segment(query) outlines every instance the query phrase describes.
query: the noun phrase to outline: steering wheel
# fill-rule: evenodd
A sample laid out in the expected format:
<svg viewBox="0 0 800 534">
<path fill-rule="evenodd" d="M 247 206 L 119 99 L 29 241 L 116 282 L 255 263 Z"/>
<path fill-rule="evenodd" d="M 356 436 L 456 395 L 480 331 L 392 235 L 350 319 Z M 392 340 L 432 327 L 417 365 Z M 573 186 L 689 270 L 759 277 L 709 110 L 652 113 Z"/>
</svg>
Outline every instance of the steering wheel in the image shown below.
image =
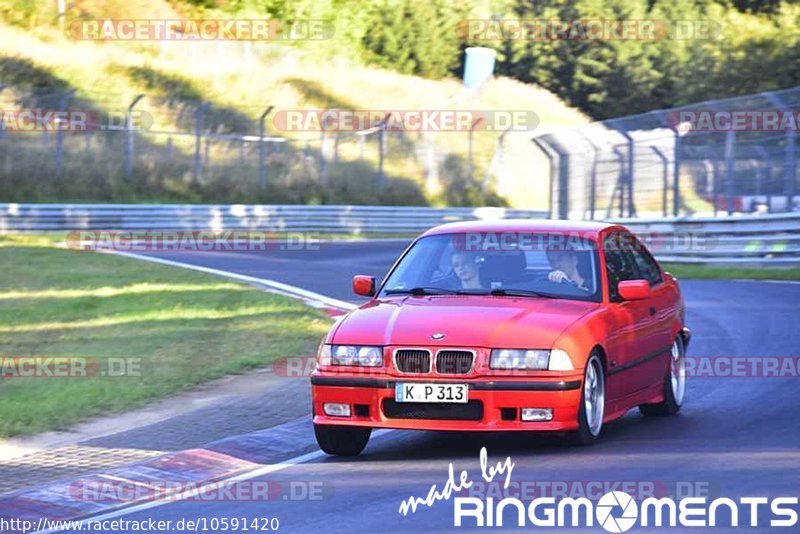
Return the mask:
<svg viewBox="0 0 800 534">
<path fill-rule="evenodd" d="M 534 279 L 534 283 L 540 283 L 544 282 L 547 283 L 556 284 L 565 283 L 577 287 L 577 283 L 569 278 L 565 278 L 562 282 L 556 282 L 549 279 L 549 275 L 540 275 Z"/>
</svg>

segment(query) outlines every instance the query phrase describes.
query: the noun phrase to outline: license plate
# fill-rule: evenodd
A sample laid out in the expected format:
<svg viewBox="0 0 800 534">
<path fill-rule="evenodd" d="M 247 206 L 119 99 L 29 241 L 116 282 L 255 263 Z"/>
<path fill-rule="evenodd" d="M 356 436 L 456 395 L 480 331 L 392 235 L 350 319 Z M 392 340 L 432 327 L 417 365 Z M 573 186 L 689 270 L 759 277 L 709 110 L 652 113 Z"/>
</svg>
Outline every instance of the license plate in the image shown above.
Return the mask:
<svg viewBox="0 0 800 534">
<path fill-rule="evenodd" d="M 395 387 L 395 401 L 399 403 L 412 403 L 417 402 L 440 403 L 468 403 L 468 384 L 462 384 L 415 383 L 397 383 Z"/>
</svg>

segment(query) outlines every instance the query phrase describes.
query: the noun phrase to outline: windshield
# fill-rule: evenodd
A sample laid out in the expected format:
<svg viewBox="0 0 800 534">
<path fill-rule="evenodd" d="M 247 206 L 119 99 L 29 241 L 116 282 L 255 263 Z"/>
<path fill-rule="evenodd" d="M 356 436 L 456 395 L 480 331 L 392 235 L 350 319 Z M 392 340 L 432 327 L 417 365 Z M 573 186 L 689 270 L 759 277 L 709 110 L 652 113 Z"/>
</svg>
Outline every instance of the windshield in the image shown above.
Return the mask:
<svg viewBox="0 0 800 534">
<path fill-rule="evenodd" d="M 388 277 L 379 296 L 442 294 L 488 294 L 512 296 L 523 296 L 600 301 L 597 250 L 595 242 L 589 239 L 561 234 L 505 232 L 501 233 L 481 232 L 437 235 L 421 238 L 411 247 Z"/>
</svg>

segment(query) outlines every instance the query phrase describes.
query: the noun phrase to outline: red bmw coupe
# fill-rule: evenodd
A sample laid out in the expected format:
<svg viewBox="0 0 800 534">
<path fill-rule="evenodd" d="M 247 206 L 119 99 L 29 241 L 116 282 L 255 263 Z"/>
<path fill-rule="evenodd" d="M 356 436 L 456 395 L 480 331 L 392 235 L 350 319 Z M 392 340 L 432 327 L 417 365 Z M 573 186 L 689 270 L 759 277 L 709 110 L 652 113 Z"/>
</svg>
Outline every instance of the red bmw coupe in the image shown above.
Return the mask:
<svg viewBox="0 0 800 534">
<path fill-rule="evenodd" d="M 685 393 L 685 351 L 691 336 L 684 324 L 684 304 L 676 278 L 662 270 L 643 244 L 625 227 L 612 224 L 522 220 L 453 223 L 435 227 L 417 238 L 396 262 L 378 289 L 373 277 L 355 276 L 352 286 L 356 294 L 373 298 L 338 321 L 320 345 L 316 370 L 312 373 L 313 423 L 318 444 L 327 454 L 356 455 L 365 448 L 373 428 L 466 431 L 556 431 L 569 433 L 579 445 L 597 441 L 604 424 L 618 418 L 637 405 L 643 415 L 670 415 L 679 412 Z"/>
</svg>

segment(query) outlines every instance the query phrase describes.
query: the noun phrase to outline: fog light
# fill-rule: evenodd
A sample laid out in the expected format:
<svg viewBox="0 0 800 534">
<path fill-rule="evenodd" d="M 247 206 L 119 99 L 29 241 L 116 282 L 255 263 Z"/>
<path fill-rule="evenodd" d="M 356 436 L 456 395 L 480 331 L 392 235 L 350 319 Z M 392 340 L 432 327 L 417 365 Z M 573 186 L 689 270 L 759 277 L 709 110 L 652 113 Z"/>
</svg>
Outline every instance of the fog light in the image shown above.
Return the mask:
<svg viewBox="0 0 800 534">
<path fill-rule="evenodd" d="M 548 421 L 552 420 L 552 408 L 522 408 L 521 413 L 521 419 L 524 421 L 530 421 L 534 422 L 539 421 Z"/>
<path fill-rule="evenodd" d="M 323 408 L 325 414 L 329 416 L 344 417 L 350 417 L 351 413 L 351 409 L 349 404 L 337 403 L 324 403 Z"/>
</svg>

